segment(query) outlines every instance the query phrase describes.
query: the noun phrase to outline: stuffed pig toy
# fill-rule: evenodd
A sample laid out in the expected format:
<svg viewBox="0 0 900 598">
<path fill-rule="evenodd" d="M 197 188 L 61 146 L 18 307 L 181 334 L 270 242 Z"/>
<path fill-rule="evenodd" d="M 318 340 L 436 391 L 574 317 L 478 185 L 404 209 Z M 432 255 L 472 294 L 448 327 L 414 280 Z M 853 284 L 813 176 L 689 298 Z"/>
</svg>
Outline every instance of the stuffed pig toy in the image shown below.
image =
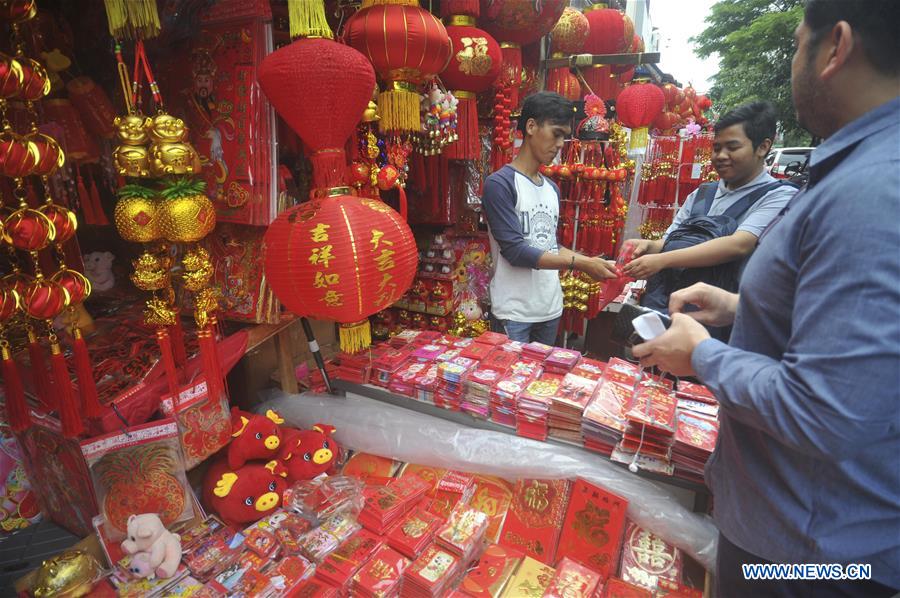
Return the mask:
<svg viewBox="0 0 900 598">
<path fill-rule="evenodd" d="M 320 474 L 328 472 L 334 468 L 340 459 L 340 448 L 333 436 L 336 428 L 323 424 L 317 424 L 310 430 L 302 430 L 288 429 L 284 430 L 284 438 L 280 455 L 281 462 L 287 471 L 287 478 L 290 483 L 300 480 L 306 480 L 314 478 Z"/>
<path fill-rule="evenodd" d="M 270 514 L 280 506 L 283 493 L 287 487 L 286 472 L 275 459 L 267 464 L 255 463 L 248 463 L 238 468 L 231 468 L 227 459 L 220 458 L 211 465 L 204 478 L 203 489 L 203 500 L 206 507 L 216 513 L 227 524 L 232 527 L 243 527 Z"/>
<path fill-rule="evenodd" d="M 153 573 L 160 578 L 168 578 L 173 576 L 177 569 L 182 556 L 180 536 L 167 531 L 158 515 L 151 513 L 136 515 L 131 515 L 127 522 L 127 537 L 122 543 L 122 550 L 131 556 L 137 576 L 146 577 Z"/>
<path fill-rule="evenodd" d="M 227 448 L 228 466 L 235 471 L 249 461 L 256 460 L 271 461 L 277 457 L 281 441 L 282 432 L 279 426 L 285 421 L 274 411 L 268 410 L 265 415 L 248 413 L 233 407 L 231 412 L 232 422 L 232 440 Z"/>
</svg>

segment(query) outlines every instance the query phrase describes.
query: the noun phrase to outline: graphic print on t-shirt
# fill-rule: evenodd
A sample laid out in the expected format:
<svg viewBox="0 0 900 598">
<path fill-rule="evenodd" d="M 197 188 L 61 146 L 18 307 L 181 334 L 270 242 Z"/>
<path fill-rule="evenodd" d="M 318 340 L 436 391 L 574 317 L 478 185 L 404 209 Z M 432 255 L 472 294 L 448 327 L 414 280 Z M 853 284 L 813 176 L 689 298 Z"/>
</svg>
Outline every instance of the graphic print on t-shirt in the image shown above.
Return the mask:
<svg viewBox="0 0 900 598">
<path fill-rule="evenodd" d="M 524 210 L 521 214 L 523 233 L 526 237 L 530 239 L 530 245 L 545 251 L 556 250 L 556 220 L 544 203 L 534 206 L 530 212 Z"/>
</svg>

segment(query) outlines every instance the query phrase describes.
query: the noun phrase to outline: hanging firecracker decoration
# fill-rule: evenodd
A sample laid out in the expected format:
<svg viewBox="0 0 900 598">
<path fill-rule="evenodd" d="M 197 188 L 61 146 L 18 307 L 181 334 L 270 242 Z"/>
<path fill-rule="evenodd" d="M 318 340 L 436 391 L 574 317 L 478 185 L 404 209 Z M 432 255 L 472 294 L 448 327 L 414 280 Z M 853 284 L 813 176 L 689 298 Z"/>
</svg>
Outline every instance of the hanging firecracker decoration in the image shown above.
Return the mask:
<svg viewBox="0 0 900 598">
<path fill-rule="evenodd" d="M 479 157 L 481 153 L 476 95 L 490 89 L 499 75 L 502 61 L 500 46 L 491 35 L 475 26 L 478 6 L 477 0 L 470 8 L 476 9 L 476 15 L 466 14 L 454 14 L 445 18 L 448 35 L 452 43 L 453 52 L 449 63 L 441 75 L 442 82 L 453 92 L 458 101 L 457 133 L 460 140 L 444 149 L 448 159 L 472 160 Z"/>
<path fill-rule="evenodd" d="M 572 7 L 566 7 L 562 15 L 550 33 L 551 43 L 551 58 L 563 58 L 582 52 L 590 31 L 589 21 L 582 13 Z M 581 97 L 581 85 L 576 76 L 568 67 L 559 67 L 548 70 L 546 88 L 574 101 Z"/>
<path fill-rule="evenodd" d="M 665 105 L 665 97 L 663 91 L 658 87 L 649 83 L 647 79 L 639 79 L 622 91 L 617 100 L 617 116 L 620 123 L 628 128 L 632 129 L 630 145 L 631 149 L 646 148 L 648 139 L 648 128 L 662 111 Z"/>
<path fill-rule="evenodd" d="M 415 274 L 418 258 L 414 239 L 408 226 L 395 211 L 380 201 L 354 197 L 347 185 L 347 160 L 344 147 L 366 105 L 376 78 L 367 57 L 350 47 L 322 38 L 300 39 L 266 57 L 259 67 L 259 79 L 262 89 L 280 115 L 311 149 L 314 189 L 311 200 L 282 213 L 268 228 L 265 239 L 267 250 L 265 269 L 267 278 L 279 300 L 295 314 L 340 321 L 340 343 L 343 350 L 355 353 L 371 344 L 369 316 L 394 303 L 407 290 Z M 411 7 L 373 6 L 358 13 L 355 22 L 368 11 Z M 356 24 L 365 31 L 365 19 Z M 418 98 L 416 94 L 416 118 L 418 122 Z"/>
<path fill-rule="evenodd" d="M 378 124 L 382 132 L 414 132 L 420 131 L 420 105 L 421 85 L 442 72 L 450 59 L 451 45 L 444 25 L 429 12 L 419 7 L 418 0 L 395 0 L 391 3 L 371 2 L 355 14 L 346 25 L 344 34 L 346 43 L 370 59 L 386 88 L 379 94 L 378 103 L 381 119 Z"/>
</svg>

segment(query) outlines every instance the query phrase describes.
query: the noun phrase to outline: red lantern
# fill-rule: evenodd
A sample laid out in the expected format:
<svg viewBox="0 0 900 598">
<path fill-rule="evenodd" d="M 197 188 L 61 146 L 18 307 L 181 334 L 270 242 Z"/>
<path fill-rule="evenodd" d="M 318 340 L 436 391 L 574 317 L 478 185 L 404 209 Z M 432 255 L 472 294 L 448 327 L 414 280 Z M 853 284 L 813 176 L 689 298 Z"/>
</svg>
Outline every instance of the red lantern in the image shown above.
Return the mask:
<svg viewBox="0 0 900 598">
<path fill-rule="evenodd" d="M 366 57 L 350 47 L 324 39 L 301 39 L 265 57 L 259 68 L 259 83 L 273 105 L 312 150 L 316 198 L 280 214 L 265 234 L 267 249 L 265 272 L 275 294 L 288 309 L 301 315 L 341 321 L 341 349 L 353 352 L 367 347 L 370 341 L 368 316 L 396 302 L 411 284 L 417 265 L 417 251 L 411 230 L 395 211 L 380 201 L 349 196 L 349 188 L 336 187 L 347 179 L 346 157 L 342 149 L 369 100 L 376 79 Z"/>
<path fill-rule="evenodd" d="M 24 139 L 28 142 L 29 150 L 37 153 L 33 158 L 35 163 L 31 173 L 40 176 L 48 176 L 64 165 L 65 159 L 64 153 L 55 139 L 43 133 L 36 132 L 27 134 Z"/>
<path fill-rule="evenodd" d="M 568 0 L 543 0 L 539 3 L 532 0 L 482 0 L 482 26 L 499 41 L 503 52 L 503 67 L 498 85 L 508 90 L 513 110 L 519 105 L 519 87 L 521 83 L 522 58 L 521 47 L 536 41 L 549 32 L 557 22 L 568 4 Z"/>
<path fill-rule="evenodd" d="M 55 227 L 49 218 L 41 212 L 28 208 L 23 208 L 12 213 L 4 223 L 3 237 L 6 242 L 19 250 L 31 252 L 42 250 L 55 240 L 56 236 Z"/>
<path fill-rule="evenodd" d="M 15 97 L 18 93 L 23 81 L 23 73 L 21 64 L 15 59 L 5 54 L 0 53 L 0 97 L 7 99 Z"/>
<path fill-rule="evenodd" d="M 90 295 L 91 291 L 91 283 L 84 275 L 76 271 L 65 268 L 55 273 L 51 280 L 56 283 L 67 291 L 69 295 L 69 305 L 77 305 Z"/>
<path fill-rule="evenodd" d="M 15 314 L 20 307 L 20 298 L 17 292 L 13 289 L 0 286 L 0 324 L 5 323 Z"/>
<path fill-rule="evenodd" d="M 453 50 L 449 64 L 441 75 L 442 81 L 458 100 L 457 112 L 459 140 L 445 147 L 444 154 L 448 159 L 476 159 L 481 152 L 478 124 L 476 94 L 486 91 L 493 85 L 500 72 L 502 57 L 500 46 L 491 35 L 475 27 L 475 17 L 455 15 L 448 20 L 447 32 L 452 44 Z"/>
<path fill-rule="evenodd" d="M 632 42 L 633 24 L 631 28 L 631 32 L 626 35 L 627 29 L 624 14 L 618 10 L 609 8 L 603 3 L 597 3 L 584 10 L 590 25 L 590 33 L 584 47 L 585 51 L 592 54 L 614 54 L 622 52 Z"/>
<path fill-rule="evenodd" d="M 54 242 L 60 244 L 66 242 L 73 237 L 77 229 L 77 220 L 74 212 L 58 204 L 52 203 L 46 203 L 37 210 L 46 216 L 54 226 L 55 234 Z"/>
<path fill-rule="evenodd" d="M 44 112 L 46 122 L 54 122 L 64 129 L 64 134 L 60 140 L 67 156 L 76 161 L 91 161 L 99 159 L 100 155 L 99 147 L 93 137 L 88 132 L 77 111 L 69 100 L 60 98 L 46 100 L 41 102 Z"/>
<path fill-rule="evenodd" d="M 420 101 L 419 86 L 426 80 L 442 72 L 450 59 L 451 43 L 444 25 L 430 13 L 415 5 L 374 5 L 358 11 L 346 25 L 345 41 L 368 58 L 387 87 L 380 95 L 378 101 L 381 118 L 378 125 L 382 131 L 420 131 Z"/>
<path fill-rule="evenodd" d="M 577 100 L 581 97 L 581 86 L 576 76 L 566 67 L 549 69 L 546 86 L 549 91 L 555 92 L 572 101 Z"/>
<path fill-rule="evenodd" d="M 619 81 L 618 76 L 612 73 L 610 65 L 596 65 L 583 71 L 585 82 L 590 86 L 590 91 L 602 99 L 607 100 L 615 99 L 619 91 Z M 586 89 L 582 93 L 589 93 Z"/>
<path fill-rule="evenodd" d="M 30 317 L 41 320 L 51 320 L 57 316 L 69 305 L 70 297 L 68 291 L 57 283 L 47 279 L 41 278 L 33 281 L 26 291 L 23 301 L 26 312 Z"/>
<path fill-rule="evenodd" d="M 49 75 L 42 65 L 33 59 L 28 58 L 19 60 L 22 67 L 23 76 L 21 85 L 17 97 L 21 99 L 33 101 L 38 100 L 49 94 L 51 87 Z"/>
<path fill-rule="evenodd" d="M 618 121 L 632 130 L 630 147 L 635 148 L 646 147 L 647 141 L 647 129 L 663 109 L 665 105 L 665 97 L 662 90 L 655 85 L 649 84 L 643 79 L 623 89 L 618 98 L 616 106 Z"/>
<path fill-rule="evenodd" d="M 662 90 L 664 94 L 666 104 L 666 108 L 673 111 L 680 105 L 684 98 L 684 94 L 677 86 L 671 83 L 667 83 L 662 86 Z"/>
<path fill-rule="evenodd" d="M 552 53 L 558 52 L 571 55 L 582 52 L 590 32 L 590 25 L 587 17 L 576 9 L 570 7 L 566 7 L 558 21 L 550 32 Z"/>
<path fill-rule="evenodd" d="M 113 122 L 117 114 L 108 96 L 102 87 L 96 85 L 92 79 L 86 76 L 80 76 L 68 82 L 66 86 L 70 100 L 77 110 L 84 123 L 93 135 L 102 138 L 109 139 L 115 136 L 116 130 Z"/>
<path fill-rule="evenodd" d="M 464 15 L 477 18 L 480 14 L 480 0 L 442 0 L 440 4 L 441 16 L 446 19 L 456 15 Z"/>
<path fill-rule="evenodd" d="M 701 111 L 705 111 L 712 107 L 712 100 L 705 95 L 702 95 L 697 98 L 697 104 Z"/>
<path fill-rule="evenodd" d="M 652 128 L 657 129 L 664 134 L 671 134 L 679 122 L 679 118 L 676 113 L 669 111 L 663 111 L 656 117 L 652 123 Z"/>
<path fill-rule="evenodd" d="M 628 15 L 623 13 L 622 15 L 624 28 L 623 41 L 624 39 L 620 52 L 624 53 L 629 52 L 637 52 L 634 48 L 634 39 L 636 36 L 634 32 L 634 23 Z M 629 69 L 633 69 L 634 67 L 625 63 L 624 65 L 612 65 L 612 71 L 617 74 L 621 74 Z"/>
<path fill-rule="evenodd" d="M 0 20 L 15 23 L 20 23 L 32 19 L 37 13 L 37 7 L 36 0 L 4 0 L 0 5 Z"/>
</svg>

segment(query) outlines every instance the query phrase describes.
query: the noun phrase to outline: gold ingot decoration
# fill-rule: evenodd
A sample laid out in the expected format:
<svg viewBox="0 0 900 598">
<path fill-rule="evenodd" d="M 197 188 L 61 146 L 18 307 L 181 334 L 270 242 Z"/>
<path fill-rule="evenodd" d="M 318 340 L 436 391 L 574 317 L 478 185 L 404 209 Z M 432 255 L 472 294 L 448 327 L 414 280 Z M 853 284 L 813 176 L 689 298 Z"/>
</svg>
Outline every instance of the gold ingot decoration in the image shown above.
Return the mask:
<svg viewBox="0 0 900 598">
<path fill-rule="evenodd" d="M 205 328 L 210 321 L 211 316 L 218 308 L 218 304 L 219 294 L 216 288 L 207 287 L 196 294 L 194 300 L 194 316 L 197 326 L 201 329 Z"/>
<path fill-rule="evenodd" d="M 130 278 L 134 285 L 138 288 L 145 291 L 155 291 L 167 288 L 170 284 L 170 278 L 169 269 L 171 264 L 169 258 L 145 252 L 140 255 L 137 259 L 133 261 L 134 272 L 131 274 Z"/>
<path fill-rule="evenodd" d="M 160 297 L 152 297 L 146 301 L 146 308 L 143 314 L 145 323 L 149 326 L 159 327 L 166 326 L 173 326 L 176 322 L 177 314 L 172 304 Z"/>
<path fill-rule="evenodd" d="M 214 269 L 209 253 L 201 247 L 195 247 L 183 256 L 182 264 L 184 269 L 182 276 L 185 284 L 185 288 L 193 292 L 197 292 L 201 291 L 208 286 L 209 282 L 213 275 Z"/>
<path fill-rule="evenodd" d="M 56 598 L 79 598 L 89 594 L 101 573 L 101 566 L 93 556 L 81 550 L 68 550 L 43 562 L 35 575 L 35 582 L 31 592 L 35 598 L 47 598 L 52 596 Z"/>
</svg>

